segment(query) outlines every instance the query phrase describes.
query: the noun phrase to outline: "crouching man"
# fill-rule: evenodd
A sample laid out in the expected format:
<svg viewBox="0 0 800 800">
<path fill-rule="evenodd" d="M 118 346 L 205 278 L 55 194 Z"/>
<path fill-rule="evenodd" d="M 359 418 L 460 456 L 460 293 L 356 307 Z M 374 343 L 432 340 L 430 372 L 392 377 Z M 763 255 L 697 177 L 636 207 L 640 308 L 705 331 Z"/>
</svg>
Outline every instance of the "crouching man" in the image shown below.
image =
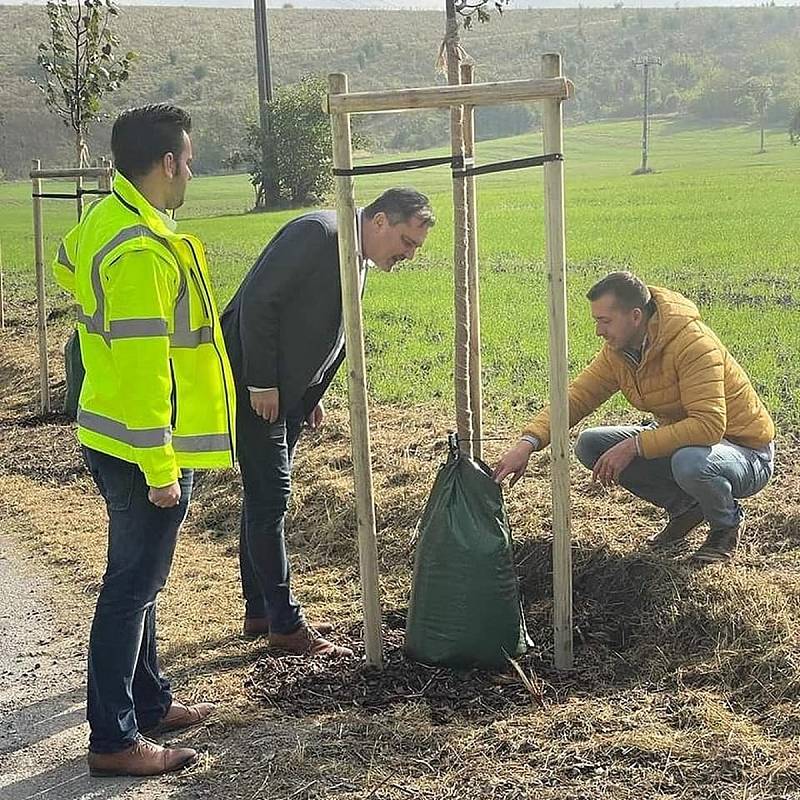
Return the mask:
<svg viewBox="0 0 800 800">
<path fill-rule="evenodd" d="M 663 288 L 649 287 L 629 272 L 612 273 L 592 287 L 587 295 L 598 335 L 606 344 L 569 387 L 569 420 L 572 427 L 620 390 L 633 407 L 655 416 L 651 424 L 590 428 L 581 433 L 575 445 L 575 454 L 596 480 L 606 486 L 618 484 L 639 497 L 665 509 L 669 518 L 665 527 L 648 541 L 656 549 L 676 546 L 705 519 L 711 528 L 705 541 L 692 558 L 699 562 L 727 561 L 733 557 L 743 526 L 743 511 L 737 499 L 753 496 L 765 486 L 773 473 L 775 425 L 744 371 L 717 337 L 701 320 L 696 306 L 681 294 Z M 547 445 L 550 439 L 549 409 L 543 409 L 524 431 L 520 441 L 502 456 L 493 473 L 498 484 L 511 474 L 511 486 L 525 471 L 531 454 Z"/>
</svg>

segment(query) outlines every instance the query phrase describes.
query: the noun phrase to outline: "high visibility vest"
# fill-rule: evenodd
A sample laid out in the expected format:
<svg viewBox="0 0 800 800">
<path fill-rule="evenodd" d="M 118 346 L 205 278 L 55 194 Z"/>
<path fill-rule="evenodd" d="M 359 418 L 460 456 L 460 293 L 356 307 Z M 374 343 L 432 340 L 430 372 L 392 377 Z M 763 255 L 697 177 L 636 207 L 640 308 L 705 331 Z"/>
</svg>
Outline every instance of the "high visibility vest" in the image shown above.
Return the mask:
<svg viewBox="0 0 800 800">
<path fill-rule="evenodd" d="M 118 173 L 113 181 L 113 193 L 87 208 L 80 223 L 65 236 L 52 267 L 57 281 L 77 302 L 80 346 L 86 374 L 80 395 L 78 414 L 78 438 L 85 446 L 139 465 L 149 486 L 164 487 L 179 478 L 180 468 L 214 468 L 231 466 L 234 459 L 235 390 L 209 279 L 203 247 L 196 237 L 174 233 L 132 183 Z"/>
</svg>

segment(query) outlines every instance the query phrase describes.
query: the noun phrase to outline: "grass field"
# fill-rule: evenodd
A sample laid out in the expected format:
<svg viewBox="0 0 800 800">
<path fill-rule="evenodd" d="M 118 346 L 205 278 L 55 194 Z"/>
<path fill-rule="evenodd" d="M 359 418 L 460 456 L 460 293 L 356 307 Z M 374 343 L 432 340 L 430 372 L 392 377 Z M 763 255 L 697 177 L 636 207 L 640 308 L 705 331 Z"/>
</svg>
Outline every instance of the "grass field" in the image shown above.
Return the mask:
<svg viewBox="0 0 800 800">
<path fill-rule="evenodd" d="M 756 154 L 757 132 L 741 125 L 699 129 L 678 121 L 660 120 L 654 122 L 650 161 L 657 172 L 647 176 L 630 175 L 639 160 L 639 127 L 637 122 L 599 124 L 566 130 L 566 152 L 571 368 L 577 371 L 597 348 L 582 297 L 590 284 L 609 269 L 632 268 L 650 282 L 680 289 L 698 302 L 705 317 L 746 367 L 782 422 L 800 423 L 800 400 L 794 354 L 800 351 L 800 260 L 796 223 L 799 194 L 800 149 L 791 147 L 782 131 L 769 134 L 766 154 Z M 523 415 L 526 407 L 539 405 L 544 395 L 547 351 L 541 171 L 527 170 L 479 179 L 479 223 L 485 386 L 487 404 Z M 450 266 L 452 262 L 451 205 L 448 171 L 441 169 L 400 176 L 431 194 L 440 220 L 416 261 L 392 275 L 372 274 L 366 300 L 371 391 L 376 400 L 402 403 L 447 402 L 451 396 L 450 365 L 452 314 Z M 246 175 L 195 179 L 181 215 L 183 229 L 198 233 L 207 244 L 220 300 L 224 303 L 271 234 L 296 211 L 257 215 L 244 213 L 251 199 Z M 33 298 L 31 214 L 26 184 L 0 184 L 3 211 L 2 242 L 9 291 L 19 297 Z M 538 136 L 497 141 L 480 148 L 480 162 L 539 152 Z M 46 208 L 47 253 L 51 256 L 61 233 L 71 224 L 73 208 L 67 201 L 50 201 Z M 357 187 L 360 200 L 372 198 L 391 178 L 361 178 Z M 51 303 L 64 300 L 52 289 Z"/>
</svg>

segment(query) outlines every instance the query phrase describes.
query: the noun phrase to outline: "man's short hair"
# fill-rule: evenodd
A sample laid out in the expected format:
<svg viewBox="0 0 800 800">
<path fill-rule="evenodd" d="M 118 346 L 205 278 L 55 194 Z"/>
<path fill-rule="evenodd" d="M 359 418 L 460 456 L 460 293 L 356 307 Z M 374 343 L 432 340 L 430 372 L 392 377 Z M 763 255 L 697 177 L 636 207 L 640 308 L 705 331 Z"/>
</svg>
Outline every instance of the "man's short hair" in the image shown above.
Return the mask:
<svg viewBox="0 0 800 800">
<path fill-rule="evenodd" d="M 607 294 L 612 294 L 618 305 L 628 311 L 638 308 L 646 311 L 651 300 L 651 294 L 645 283 L 632 273 L 627 271 L 611 273 L 592 286 L 586 296 L 589 301 L 594 301 Z"/>
<path fill-rule="evenodd" d="M 124 110 L 117 118 L 112 128 L 111 145 L 115 168 L 126 177 L 131 180 L 145 176 L 168 151 L 179 157 L 184 145 L 183 133 L 191 133 L 191 116 L 184 110 L 169 104 L 153 104 Z"/>
<path fill-rule="evenodd" d="M 363 213 L 370 221 L 378 212 L 383 212 L 391 225 L 409 221 L 413 218 L 419 219 L 428 229 L 435 225 L 436 219 L 427 196 L 411 188 L 402 187 L 388 189 L 376 199 L 363 209 Z"/>
</svg>

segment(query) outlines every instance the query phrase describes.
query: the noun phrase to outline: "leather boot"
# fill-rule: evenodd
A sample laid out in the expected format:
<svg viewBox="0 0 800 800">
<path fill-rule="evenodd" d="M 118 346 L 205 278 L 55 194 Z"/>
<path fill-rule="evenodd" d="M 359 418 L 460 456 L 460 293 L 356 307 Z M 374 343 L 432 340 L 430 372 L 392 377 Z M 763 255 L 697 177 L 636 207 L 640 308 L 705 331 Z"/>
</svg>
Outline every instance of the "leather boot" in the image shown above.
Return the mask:
<svg viewBox="0 0 800 800">
<path fill-rule="evenodd" d="M 304 623 L 294 632 L 287 634 L 270 633 L 269 638 L 270 646 L 279 649 L 295 654 L 313 657 L 322 655 L 338 657 L 352 657 L 355 653 L 349 648 L 336 645 L 321 636 L 319 632 L 309 625 Z"/>
<path fill-rule="evenodd" d="M 155 734 L 162 734 L 167 732 L 185 729 L 201 724 L 213 713 L 215 706 L 210 703 L 201 703 L 189 706 L 176 701 L 173 701 L 168 711 L 158 724 L 151 728 L 144 729 L 142 733 Z"/>
<path fill-rule="evenodd" d="M 705 520 L 699 506 L 695 505 L 683 513 L 669 520 L 665 527 L 658 533 L 648 539 L 648 545 L 655 549 L 663 549 L 675 546 L 683 542 L 687 535 Z"/>
<path fill-rule="evenodd" d="M 96 777 L 134 776 L 138 777 L 155 776 L 179 770 L 193 763 L 197 757 L 197 752 L 190 748 L 169 748 L 160 746 L 140 735 L 128 749 L 113 753 L 99 753 L 89 752 L 87 759 L 90 775 Z"/>
<path fill-rule="evenodd" d="M 740 525 L 732 528 L 725 528 L 711 529 L 705 541 L 692 557 L 692 561 L 705 564 L 730 561 L 734 557 L 738 544 L 740 535 L 744 526 Z"/>
<path fill-rule="evenodd" d="M 246 638 L 257 638 L 263 636 L 268 636 L 270 632 L 269 619 L 266 617 L 245 617 L 243 627 L 243 636 Z M 319 622 L 312 625 L 317 632 L 324 636 L 330 634 L 334 629 L 334 624 L 327 622 Z"/>
</svg>

